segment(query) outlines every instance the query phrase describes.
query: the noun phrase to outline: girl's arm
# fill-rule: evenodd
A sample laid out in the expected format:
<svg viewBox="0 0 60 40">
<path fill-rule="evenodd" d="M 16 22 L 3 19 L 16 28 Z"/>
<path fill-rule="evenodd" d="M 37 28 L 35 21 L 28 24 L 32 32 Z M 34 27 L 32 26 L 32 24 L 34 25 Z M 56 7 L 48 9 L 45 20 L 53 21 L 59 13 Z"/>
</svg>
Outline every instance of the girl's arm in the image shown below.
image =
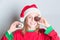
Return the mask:
<svg viewBox="0 0 60 40">
<path fill-rule="evenodd" d="M 17 21 L 15 21 L 15 22 L 11 24 L 10 28 L 4 35 L 1 40 L 10 40 L 14 39 L 15 40 L 16 38 L 16 33 L 13 34 L 13 32 L 21 28 L 17 28 L 15 27 L 21 23 Z"/>
<path fill-rule="evenodd" d="M 45 18 L 41 17 L 40 22 L 39 20 L 40 24 L 44 25 L 47 29 L 46 28 L 45 34 L 46 34 L 51 37 L 51 40 L 59 40 L 59 37 L 57 33 L 47 21 Z"/>
<path fill-rule="evenodd" d="M 46 34 L 51 37 L 51 40 L 60 40 L 58 35 L 56 31 L 54 30 L 53 30 L 52 26 L 49 26 L 45 32 L 45 34 Z"/>
<path fill-rule="evenodd" d="M 7 31 L 2 38 L 1 40 L 12 40 L 13 38 L 13 34 L 11 32 L 10 35 Z"/>
</svg>

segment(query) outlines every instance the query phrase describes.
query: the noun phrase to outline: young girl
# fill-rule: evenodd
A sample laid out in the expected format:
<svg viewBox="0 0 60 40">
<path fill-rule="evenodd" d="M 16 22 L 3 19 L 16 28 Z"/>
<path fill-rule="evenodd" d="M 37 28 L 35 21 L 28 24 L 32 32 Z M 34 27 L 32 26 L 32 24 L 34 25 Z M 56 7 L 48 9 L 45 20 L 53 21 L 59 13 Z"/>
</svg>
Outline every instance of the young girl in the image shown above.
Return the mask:
<svg viewBox="0 0 60 40">
<path fill-rule="evenodd" d="M 1 40 L 59 40 L 59 38 L 56 31 L 51 27 L 53 26 L 49 24 L 43 16 L 42 18 L 40 11 L 35 4 L 31 4 L 33 5 L 28 5 L 24 7 L 20 15 L 20 22 L 18 21 L 16 21 L 13 23 L 12 24 L 10 27 L 10 28 L 5 34 L 2 38 Z M 46 26 L 46 31 L 45 29 L 41 29 L 40 27 L 40 23 L 42 26 L 43 24 L 45 28 Z M 20 26 L 21 27 L 17 27 L 17 25 L 21 25 L 21 23 L 24 23 L 24 27 Z"/>
</svg>

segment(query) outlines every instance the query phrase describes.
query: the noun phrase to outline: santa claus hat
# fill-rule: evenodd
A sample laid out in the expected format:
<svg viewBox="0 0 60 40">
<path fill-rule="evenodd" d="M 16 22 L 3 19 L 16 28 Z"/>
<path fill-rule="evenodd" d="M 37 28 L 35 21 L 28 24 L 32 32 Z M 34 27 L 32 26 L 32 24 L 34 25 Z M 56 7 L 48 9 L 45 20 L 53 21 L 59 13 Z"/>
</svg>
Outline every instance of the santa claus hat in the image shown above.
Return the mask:
<svg viewBox="0 0 60 40">
<path fill-rule="evenodd" d="M 33 5 L 26 5 L 22 10 L 20 16 L 20 22 L 24 23 L 24 21 L 27 15 L 33 12 L 34 14 L 35 12 L 40 14 L 41 17 L 41 15 L 40 10 L 38 8 L 36 4 L 31 4 Z"/>
</svg>

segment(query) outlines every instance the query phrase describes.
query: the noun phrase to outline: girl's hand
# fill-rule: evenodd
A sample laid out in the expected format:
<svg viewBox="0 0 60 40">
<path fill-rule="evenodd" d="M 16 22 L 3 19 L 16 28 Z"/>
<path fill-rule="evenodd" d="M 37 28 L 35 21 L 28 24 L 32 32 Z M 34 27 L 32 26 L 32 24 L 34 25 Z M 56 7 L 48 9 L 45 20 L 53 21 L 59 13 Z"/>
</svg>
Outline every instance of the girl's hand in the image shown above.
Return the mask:
<svg viewBox="0 0 60 40">
<path fill-rule="evenodd" d="M 22 28 L 17 28 L 17 25 L 20 25 L 20 22 L 16 21 L 12 23 L 9 30 L 7 31 L 10 33 L 11 33 L 19 29 L 20 29 Z"/>
<path fill-rule="evenodd" d="M 41 17 L 41 20 L 40 18 L 39 23 L 43 25 L 44 25 L 47 29 L 50 25 L 45 18 Z"/>
</svg>

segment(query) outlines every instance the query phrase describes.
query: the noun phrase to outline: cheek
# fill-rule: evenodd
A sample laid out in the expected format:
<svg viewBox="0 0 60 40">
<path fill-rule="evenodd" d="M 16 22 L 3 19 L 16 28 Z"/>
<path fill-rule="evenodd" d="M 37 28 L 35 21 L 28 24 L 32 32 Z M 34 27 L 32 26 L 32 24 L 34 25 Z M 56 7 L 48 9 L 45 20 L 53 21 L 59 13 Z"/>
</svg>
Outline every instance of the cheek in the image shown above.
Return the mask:
<svg viewBox="0 0 60 40">
<path fill-rule="evenodd" d="M 30 21 L 28 18 L 27 23 L 30 24 L 31 20 Z"/>
</svg>

